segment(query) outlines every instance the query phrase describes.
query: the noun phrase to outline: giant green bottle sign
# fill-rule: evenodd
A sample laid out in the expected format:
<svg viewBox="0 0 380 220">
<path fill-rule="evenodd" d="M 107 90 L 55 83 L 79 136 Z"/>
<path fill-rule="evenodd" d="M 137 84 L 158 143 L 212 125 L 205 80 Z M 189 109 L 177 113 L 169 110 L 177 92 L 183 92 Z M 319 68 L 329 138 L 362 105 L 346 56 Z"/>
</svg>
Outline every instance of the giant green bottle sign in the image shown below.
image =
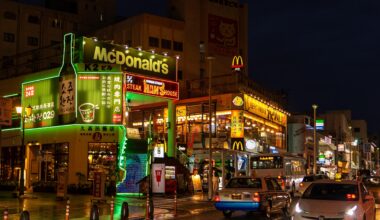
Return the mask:
<svg viewBox="0 0 380 220">
<path fill-rule="evenodd" d="M 64 44 L 62 64 L 59 75 L 59 85 L 58 92 L 59 90 L 58 105 L 58 116 L 60 124 L 64 124 L 75 123 L 76 119 L 76 99 L 77 101 L 76 92 L 76 75 L 74 67 L 72 63 L 74 43 L 74 35 L 71 33 L 65 34 L 64 39 Z"/>
</svg>

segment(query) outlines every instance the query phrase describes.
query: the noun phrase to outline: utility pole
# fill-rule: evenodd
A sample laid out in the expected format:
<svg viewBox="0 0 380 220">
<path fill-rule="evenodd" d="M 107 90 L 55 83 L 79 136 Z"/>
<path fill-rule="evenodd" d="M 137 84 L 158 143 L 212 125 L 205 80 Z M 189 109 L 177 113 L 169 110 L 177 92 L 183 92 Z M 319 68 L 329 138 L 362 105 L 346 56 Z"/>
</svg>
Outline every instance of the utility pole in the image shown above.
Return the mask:
<svg viewBox="0 0 380 220">
<path fill-rule="evenodd" d="M 316 133 L 316 110 L 318 106 L 315 104 L 313 104 L 312 107 L 314 111 L 314 127 L 313 125 L 314 129 L 313 131 L 314 135 L 313 134 L 314 138 L 314 147 L 313 164 L 313 174 L 317 174 L 317 160 L 318 154 L 317 156 L 318 152 L 317 146 Z"/>
</svg>

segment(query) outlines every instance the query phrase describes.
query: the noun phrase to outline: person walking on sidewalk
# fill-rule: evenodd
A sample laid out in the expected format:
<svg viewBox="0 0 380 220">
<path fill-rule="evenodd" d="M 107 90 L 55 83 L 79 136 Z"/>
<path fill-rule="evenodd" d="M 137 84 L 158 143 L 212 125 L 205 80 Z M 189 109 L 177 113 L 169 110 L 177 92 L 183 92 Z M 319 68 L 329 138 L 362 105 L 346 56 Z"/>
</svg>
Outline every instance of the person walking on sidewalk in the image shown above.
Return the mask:
<svg viewBox="0 0 380 220">
<path fill-rule="evenodd" d="M 218 174 L 214 169 L 213 174 L 212 181 L 213 191 L 214 195 L 217 191 L 218 193 L 219 183 L 219 176 Z"/>
</svg>

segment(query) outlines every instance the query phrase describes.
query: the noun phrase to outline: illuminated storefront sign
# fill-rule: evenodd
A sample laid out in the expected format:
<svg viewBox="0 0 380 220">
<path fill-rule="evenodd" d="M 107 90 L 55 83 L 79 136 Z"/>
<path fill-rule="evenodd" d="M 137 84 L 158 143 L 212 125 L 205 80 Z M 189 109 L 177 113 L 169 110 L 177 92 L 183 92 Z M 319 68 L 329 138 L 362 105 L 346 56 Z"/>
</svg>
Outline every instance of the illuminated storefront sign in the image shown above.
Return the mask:
<svg viewBox="0 0 380 220">
<path fill-rule="evenodd" d="M 232 150 L 243 151 L 245 150 L 244 145 L 245 147 L 244 138 L 231 138 L 231 148 Z"/>
<path fill-rule="evenodd" d="M 78 74 L 78 114 L 77 123 L 107 124 L 121 124 L 122 122 L 122 74 Z"/>
<path fill-rule="evenodd" d="M 324 120 L 322 119 L 317 119 L 316 122 L 316 130 L 324 130 Z"/>
<path fill-rule="evenodd" d="M 90 38 L 83 37 L 83 60 L 80 60 L 80 63 L 97 63 L 120 64 L 126 71 L 145 75 L 157 78 L 161 78 L 174 81 L 176 80 L 176 62 L 174 58 L 142 51 L 132 48 L 127 48 L 122 45 L 113 44 L 102 42 L 95 41 Z"/>
<path fill-rule="evenodd" d="M 243 98 L 239 96 L 235 96 L 232 101 L 232 102 L 235 106 L 239 107 L 243 106 L 244 102 Z"/>
<path fill-rule="evenodd" d="M 134 92 L 142 94 L 156 96 L 166 98 L 174 99 L 178 99 L 179 97 L 179 91 L 178 83 L 174 82 L 165 81 L 154 79 L 152 79 L 140 76 L 128 74 L 126 76 L 126 89 L 127 91 Z"/>
<path fill-rule="evenodd" d="M 32 108 L 32 116 L 25 118 L 25 128 L 31 128 L 42 127 L 58 125 L 58 84 L 59 86 L 58 78 L 51 78 L 49 79 L 44 79 L 39 81 L 35 81 L 23 84 L 23 99 L 22 103 L 24 108 L 30 105 Z"/>
<path fill-rule="evenodd" d="M 231 68 L 237 71 L 240 71 L 244 66 L 243 62 L 243 58 L 239 55 L 240 56 L 234 56 L 232 60 Z"/>
<path fill-rule="evenodd" d="M 243 138 L 244 136 L 244 111 L 240 110 L 232 110 L 231 113 L 231 138 Z"/>
<path fill-rule="evenodd" d="M 286 126 L 287 122 L 287 118 L 285 114 L 273 108 L 268 105 L 261 102 L 247 95 L 244 95 L 244 102 L 245 104 L 244 109 L 248 111 L 264 118 L 268 120 L 284 126 Z"/>
<path fill-rule="evenodd" d="M 272 161 L 274 158 L 271 156 L 263 156 L 258 158 L 260 159 L 258 160 L 263 161 Z"/>
</svg>

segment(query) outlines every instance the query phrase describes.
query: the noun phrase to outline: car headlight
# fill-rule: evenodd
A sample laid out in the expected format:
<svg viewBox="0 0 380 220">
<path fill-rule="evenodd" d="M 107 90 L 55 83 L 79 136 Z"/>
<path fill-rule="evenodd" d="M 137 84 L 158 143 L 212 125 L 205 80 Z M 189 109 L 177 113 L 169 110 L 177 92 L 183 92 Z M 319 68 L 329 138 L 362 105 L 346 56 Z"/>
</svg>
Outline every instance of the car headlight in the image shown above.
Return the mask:
<svg viewBox="0 0 380 220">
<path fill-rule="evenodd" d="M 299 203 L 297 203 L 295 207 L 295 212 L 298 213 L 302 213 L 303 211 L 300 207 Z"/>
<path fill-rule="evenodd" d="M 357 205 L 354 206 L 346 211 L 345 214 L 351 216 L 353 216 L 354 215 L 357 208 Z"/>
</svg>

